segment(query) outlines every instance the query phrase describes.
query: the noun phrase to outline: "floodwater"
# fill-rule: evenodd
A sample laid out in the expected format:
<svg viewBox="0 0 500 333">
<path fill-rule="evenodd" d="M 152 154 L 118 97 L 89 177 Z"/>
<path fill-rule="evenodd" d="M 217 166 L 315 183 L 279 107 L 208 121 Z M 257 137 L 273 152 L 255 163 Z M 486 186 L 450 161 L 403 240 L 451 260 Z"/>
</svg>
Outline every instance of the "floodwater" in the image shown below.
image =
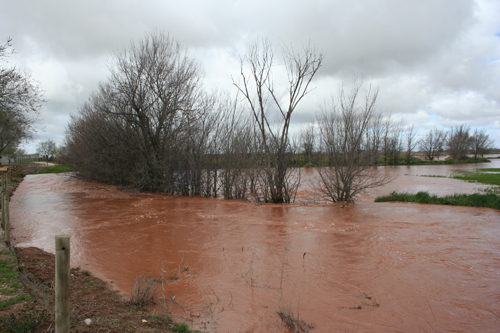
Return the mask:
<svg viewBox="0 0 500 333">
<path fill-rule="evenodd" d="M 54 235 L 71 234 L 71 265 L 80 267 L 109 282 L 126 295 L 130 295 L 133 280 L 139 274 L 159 277 L 163 268 L 163 278 L 174 280 L 164 284 L 162 293 L 176 320 L 188 322 L 192 328 L 210 332 L 288 332 L 276 312 L 290 312 L 298 319 L 315 326 L 314 332 L 498 332 L 500 325 L 500 210 L 401 203 L 374 203 L 372 198 L 395 190 L 413 192 L 426 190 L 434 194 L 473 193 L 487 186 L 446 178 L 420 176 L 425 175 L 448 175 L 456 169 L 470 170 L 480 167 L 500 167 L 500 160 L 483 165 L 392 167 L 395 181 L 362 197 L 361 202 L 342 208 L 336 205 L 321 205 L 302 202 L 292 205 L 258 205 L 248 202 L 198 198 L 181 198 L 123 191 L 115 187 L 76 179 L 70 174 L 29 175 L 21 184 L 11 200 L 11 220 L 16 246 L 35 246 L 54 253 Z M 312 179 L 315 170 L 303 169 L 305 179 Z"/>
</svg>

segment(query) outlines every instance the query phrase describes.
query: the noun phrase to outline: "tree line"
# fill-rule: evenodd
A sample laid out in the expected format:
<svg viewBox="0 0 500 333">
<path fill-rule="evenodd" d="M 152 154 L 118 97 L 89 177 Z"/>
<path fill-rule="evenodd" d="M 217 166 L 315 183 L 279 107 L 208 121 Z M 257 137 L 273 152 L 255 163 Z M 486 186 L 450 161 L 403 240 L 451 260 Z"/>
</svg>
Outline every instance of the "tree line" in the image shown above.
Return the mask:
<svg viewBox="0 0 500 333">
<path fill-rule="evenodd" d="M 268 40 L 255 43 L 241 60 L 240 74 L 232 79 L 236 93 L 209 93 L 203 86 L 203 77 L 196 61 L 169 35 L 153 32 L 113 57 L 108 77 L 80 108 L 67 127 L 64 145 L 58 148 L 52 140 L 42 141 L 37 150 L 47 159 L 57 157 L 74 166 L 82 177 L 118 185 L 129 186 L 144 191 L 171 193 L 175 195 L 214 197 L 233 199 L 254 197 L 257 202 L 287 203 L 294 201 L 301 181 L 301 170 L 295 166 L 320 166 L 316 194 L 334 201 L 350 201 L 361 192 L 387 183 L 391 179 L 385 168 L 373 168 L 377 165 L 411 163 L 417 150 L 423 151 L 429 160 L 437 159 L 445 148 L 453 158 L 460 159 L 473 147 L 477 156 L 486 152 L 491 143 L 485 131 L 471 131 L 469 126 L 460 126 L 449 131 L 434 129 L 419 138 L 414 128 L 381 113 L 377 108 L 378 90 L 360 80 L 353 79 L 351 87 L 340 86 L 336 94 L 322 106 L 313 123 L 305 126 L 295 134 L 290 132 L 292 115 L 301 101 L 311 90 L 311 82 L 321 67 L 325 55 L 310 44 L 297 51 L 292 47 L 282 49 L 280 62 L 275 60 L 278 52 Z M 37 85 L 32 85 L 36 94 L 29 112 L 36 114 L 42 101 Z"/>
<path fill-rule="evenodd" d="M 143 191 L 162 192 L 187 196 L 223 197 L 228 199 L 254 197 L 256 201 L 277 203 L 294 201 L 301 179 L 297 158 L 304 158 L 312 165 L 320 166 L 317 193 L 333 201 L 349 201 L 365 190 L 385 184 L 391 179 L 385 169 L 372 166 L 410 162 L 418 148 L 432 161 L 446 147 L 452 158 L 464 159 L 463 149 L 470 149 L 480 136 L 485 140 L 477 146 L 477 154 L 484 153 L 491 142 L 484 131 L 470 133 L 469 126 L 461 126 L 448 132 L 433 130 L 418 140 L 416 130 L 380 113 L 376 107 L 378 90 L 360 81 L 353 80 L 352 88 L 339 87 L 337 94 L 322 107 L 314 124 L 307 125 L 297 136 L 290 133 L 292 115 L 297 106 L 310 91 L 310 83 L 322 64 L 324 54 L 309 44 L 298 53 L 293 48 L 283 49 L 281 62 L 286 71 L 286 84 L 278 86 L 275 61 L 276 50 L 267 39 L 254 44 L 247 55 L 241 58 L 240 76 L 231 78 L 238 94 L 210 94 L 203 88 L 201 71 L 194 59 L 168 35 L 158 33 L 149 35 L 115 56 L 108 78 L 81 108 L 68 125 L 65 146 L 65 158 L 77 168 L 82 176 L 110 183 L 135 187 Z"/>
</svg>

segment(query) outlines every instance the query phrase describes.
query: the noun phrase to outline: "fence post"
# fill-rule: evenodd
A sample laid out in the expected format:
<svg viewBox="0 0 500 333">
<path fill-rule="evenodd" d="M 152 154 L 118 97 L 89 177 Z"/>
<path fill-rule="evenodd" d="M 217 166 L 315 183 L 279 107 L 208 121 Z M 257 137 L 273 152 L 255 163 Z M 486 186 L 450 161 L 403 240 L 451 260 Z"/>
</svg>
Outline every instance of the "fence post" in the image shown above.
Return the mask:
<svg viewBox="0 0 500 333">
<path fill-rule="evenodd" d="M 1 225 L 4 230 L 5 228 L 5 195 L 6 191 L 5 188 L 2 187 L 1 190 L 1 195 L 0 193 L 1 201 Z"/>
<path fill-rule="evenodd" d="M 70 263 L 70 236 L 63 235 L 55 236 L 56 261 L 55 282 L 55 314 L 56 318 L 55 329 L 55 333 L 69 333 L 70 322 L 69 317 L 69 303 Z"/>
<path fill-rule="evenodd" d="M 5 236 L 5 240 L 8 247 L 10 247 L 10 224 L 9 205 L 9 197 L 8 195 L 4 195 L 4 207 L 5 211 L 4 216 L 5 220 L 3 224 Z"/>
</svg>

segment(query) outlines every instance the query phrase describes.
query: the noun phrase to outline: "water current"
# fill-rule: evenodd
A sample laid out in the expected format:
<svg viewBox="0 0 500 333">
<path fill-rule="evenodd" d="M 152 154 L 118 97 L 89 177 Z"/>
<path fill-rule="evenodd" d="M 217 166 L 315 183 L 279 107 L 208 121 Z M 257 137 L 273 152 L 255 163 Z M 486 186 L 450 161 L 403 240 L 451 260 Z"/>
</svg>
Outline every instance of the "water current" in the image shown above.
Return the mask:
<svg viewBox="0 0 500 333">
<path fill-rule="evenodd" d="M 483 165 L 393 167 L 394 182 L 362 196 L 359 202 L 343 208 L 330 204 L 314 204 L 299 197 L 298 203 L 290 205 L 258 204 L 243 201 L 197 198 L 184 198 L 126 191 L 116 187 L 78 179 L 72 174 L 29 175 L 19 186 L 11 200 L 11 219 L 15 246 L 35 246 L 54 253 L 54 235 L 71 234 L 71 266 L 83 268 L 106 281 L 129 297 L 137 274 L 159 278 L 162 274 L 169 282 L 163 284 L 162 296 L 176 320 L 188 322 L 192 328 L 210 332 L 288 332 L 276 312 L 293 313 L 294 317 L 315 326 L 313 332 L 497 332 L 500 326 L 500 210 L 402 203 L 373 203 L 374 197 L 396 190 L 412 192 L 426 190 L 434 194 L 472 193 L 488 187 L 449 178 L 425 177 L 421 175 L 450 175 L 452 171 L 486 167 L 500 167 L 500 160 Z M 314 169 L 303 169 L 305 182 L 300 193 L 304 197 L 310 180 L 316 175 Z"/>
</svg>

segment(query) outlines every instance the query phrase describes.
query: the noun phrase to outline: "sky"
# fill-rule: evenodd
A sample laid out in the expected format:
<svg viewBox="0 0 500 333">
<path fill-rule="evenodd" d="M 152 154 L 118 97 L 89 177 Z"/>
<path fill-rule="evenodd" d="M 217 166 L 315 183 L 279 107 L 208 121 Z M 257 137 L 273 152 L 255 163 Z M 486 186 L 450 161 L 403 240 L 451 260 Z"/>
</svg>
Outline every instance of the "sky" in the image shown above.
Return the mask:
<svg viewBox="0 0 500 333">
<path fill-rule="evenodd" d="M 31 73 L 44 89 L 47 102 L 39 118 L 35 139 L 23 145 L 29 153 L 35 152 L 39 141 L 51 139 L 62 145 L 64 141 L 65 129 L 70 120 L 101 82 L 106 81 L 113 56 L 149 33 L 164 32 L 180 43 L 199 64 L 203 71 L 205 87 L 209 90 L 233 91 L 232 78 L 237 80 L 240 70 L 240 60 L 255 41 L 267 37 L 277 48 L 292 47 L 297 50 L 310 43 L 326 54 L 322 65 L 311 85 L 313 89 L 292 115 L 294 129 L 313 120 L 318 109 L 337 92 L 340 83 L 350 83 L 354 75 L 379 88 L 377 109 L 416 128 L 421 136 L 434 127 L 448 128 L 464 124 L 484 129 L 500 148 L 500 1 L 496 0 L 336 0 L 185 0 L 181 1 L 159 0 L 85 0 L 0 0 L 0 44 L 10 37 L 16 53 L 8 59 L 11 64 Z M 277 70 L 283 69 L 282 62 L 276 57 Z"/>
</svg>

